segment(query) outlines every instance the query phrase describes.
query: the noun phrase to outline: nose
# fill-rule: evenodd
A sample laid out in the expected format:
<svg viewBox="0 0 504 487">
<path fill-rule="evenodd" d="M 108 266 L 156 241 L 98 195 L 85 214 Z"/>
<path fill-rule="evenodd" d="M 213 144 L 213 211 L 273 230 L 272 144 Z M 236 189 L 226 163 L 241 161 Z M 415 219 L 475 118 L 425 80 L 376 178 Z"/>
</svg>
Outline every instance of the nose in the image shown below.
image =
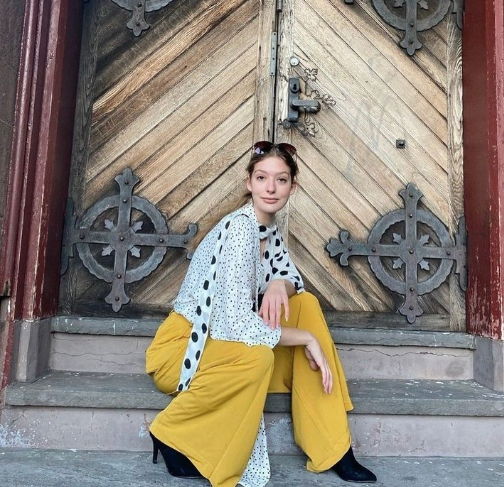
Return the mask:
<svg viewBox="0 0 504 487">
<path fill-rule="evenodd" d="M 272 178 L 270 181 L 269 179 L 266 189 L 268 193 L 274 193 L 276 189 L 275 181 Z"/>
</svg>

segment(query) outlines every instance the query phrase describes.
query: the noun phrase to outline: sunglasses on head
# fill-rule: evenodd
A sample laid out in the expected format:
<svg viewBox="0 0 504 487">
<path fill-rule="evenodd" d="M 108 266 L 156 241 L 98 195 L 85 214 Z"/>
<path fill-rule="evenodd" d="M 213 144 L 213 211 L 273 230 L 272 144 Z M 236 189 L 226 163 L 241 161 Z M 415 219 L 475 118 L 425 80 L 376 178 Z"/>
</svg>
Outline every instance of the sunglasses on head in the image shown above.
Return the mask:
<svg viewBox="0 0 504 487">
<path fill-rule="evenodd" d="M 295 147 L 288 143 L 283 143 L 275 144 L 269 141 L 259 141 L 254 144 L 252 148 L 253 153 L 261 155 L 270 152 L 275 146 L 281 151 L 293 156 L 295 155 L 297 151 Z"/>
</svg>

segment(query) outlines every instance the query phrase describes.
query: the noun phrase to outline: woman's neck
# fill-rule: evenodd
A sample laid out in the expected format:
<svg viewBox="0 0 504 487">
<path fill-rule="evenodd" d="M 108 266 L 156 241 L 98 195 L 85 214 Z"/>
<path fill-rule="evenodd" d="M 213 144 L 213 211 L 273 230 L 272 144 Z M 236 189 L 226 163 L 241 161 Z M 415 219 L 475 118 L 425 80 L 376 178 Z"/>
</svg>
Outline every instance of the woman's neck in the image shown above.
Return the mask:
<svg viewBox="0 0 504 487">
<path fill-rule="evenodd" d="M 275 215 L 262 212 L 258 211 L 254 206 L 254 209 L 258 223 L 267 227 L 270 227 L 275 220 Z"/>
</svg>

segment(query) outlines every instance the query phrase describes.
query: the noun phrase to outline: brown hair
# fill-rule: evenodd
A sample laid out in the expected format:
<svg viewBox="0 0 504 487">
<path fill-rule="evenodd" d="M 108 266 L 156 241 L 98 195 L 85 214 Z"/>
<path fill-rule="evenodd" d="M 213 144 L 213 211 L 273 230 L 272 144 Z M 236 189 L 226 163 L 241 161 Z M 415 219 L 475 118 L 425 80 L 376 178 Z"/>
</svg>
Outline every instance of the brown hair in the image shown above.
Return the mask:
<svg viewBox="0 0 504 487">
<path fill-rule="evenodd" d="M 283 160 L 288 166 L 290 170 L 291 182 L 295 184 L 299 169 L 297 163 L 293 156 L 285 150 L 282 150 L 279 146 L 274 144 L 269 151 L 261 152 L 253 152 L 246 169 L 247 176 L 251 178 L 256 164 L 269 157 L 277 157 Z M 247 191 L 236 201 L 232 200 L 225 204 L 220 206 L 218 214 L 211 217 L 205 222 L 200 222 L 204 227 L 203 232 L 200 228 L 192 243 L 195 249 L 210 230 L 226 215 L 238 209 L 248 203 L 251 198 L 251 193 Z"/>
</svg>

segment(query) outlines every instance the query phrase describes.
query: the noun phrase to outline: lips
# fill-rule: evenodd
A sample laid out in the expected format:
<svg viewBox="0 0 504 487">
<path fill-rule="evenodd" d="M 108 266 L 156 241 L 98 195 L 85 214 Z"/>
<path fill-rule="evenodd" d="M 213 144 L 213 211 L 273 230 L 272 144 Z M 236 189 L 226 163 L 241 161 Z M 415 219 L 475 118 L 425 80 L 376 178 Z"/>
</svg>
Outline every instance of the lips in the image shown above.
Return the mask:
<svg viewBox="0 0 504 487">
<path fill-rule="evenodd" d="M 273 204 L 278 202 L 278 199 L 274 198 L 262 198 L 264 202 L 269 204 Z"/>
</svg>

